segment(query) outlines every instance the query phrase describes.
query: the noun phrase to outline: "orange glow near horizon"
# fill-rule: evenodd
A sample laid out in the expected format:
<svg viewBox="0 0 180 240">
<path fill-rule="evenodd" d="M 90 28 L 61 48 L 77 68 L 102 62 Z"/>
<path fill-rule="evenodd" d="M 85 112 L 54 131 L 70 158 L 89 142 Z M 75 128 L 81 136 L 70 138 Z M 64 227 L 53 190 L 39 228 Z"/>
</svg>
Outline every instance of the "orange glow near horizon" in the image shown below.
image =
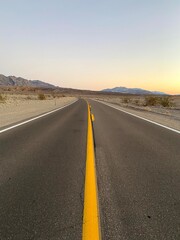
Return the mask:
<svg viewBox="0 0 180 240">
<path fill-rule="evenodd" d="M 78 89 L 97 90 L 116 87 L 139 88 L 154 91 L 160 91 L 172 94 L 180 94 L 180 1 L 144 1 L 140 0 L 132 1 L 119 1 L 115 0 L 109 1 L 91 1 L 58 0 L 50 1 L 30 1 L 28 3 L 22 1 L 2 1 L 1 8 L 0 22 L 1 30 L 1 65 L 0 74 L 18 76 L 33 80 L 38 79 L 58 86 Z M 3 20 L 8 18 L 8 22 Z"/>
</svg>

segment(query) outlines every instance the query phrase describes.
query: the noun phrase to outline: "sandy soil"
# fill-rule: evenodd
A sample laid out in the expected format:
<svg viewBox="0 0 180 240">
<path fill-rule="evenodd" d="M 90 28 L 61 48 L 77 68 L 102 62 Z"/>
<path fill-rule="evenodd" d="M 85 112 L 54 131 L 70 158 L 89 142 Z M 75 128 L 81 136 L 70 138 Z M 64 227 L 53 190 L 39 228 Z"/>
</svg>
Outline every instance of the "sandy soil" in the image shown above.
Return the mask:
<svg viewBox="0 0 180 240">
<path fill-rule="evenodd" d="M 72 102 L 78 98 L 72 97 L 67 97 L 57 96 L 53 98 L 52 94 L 45 94 L 46 100 L 38 100 L 38 94 L 15 94 L 1 94 L 3 99 L 0 98 L 0 128 L 38 115 L 49 111 L 68 104 Z M 145 106 L 143 105 L 145 97 L 143 96 L 97 96 L 97 95 L 89 98 L 92 98 L 113 104 L 121 109 L 159 123 L 175 129 L 180 130 L 180 96 L 176 96 L 172 97 L 173 107 L 151 106 Z M 124 101 L 128 98 L 129 99 L 128 103 Z"/>
<path fill-rule="evenodd" d="M 132 96 L 130 98 L 130 102 L 128 103 L 124 103 L 124 101 L 123 97 L 101 97 L 95 98 L 98 100 L 113 104 L 114 105 L 119 108 L 126 111 L 137 115 L 148 119 L 164 125 L 175 129 L 180 130 L 180 96 L 174 97 L 173 96 L 172 102 L 174 103 L 172 107 L 152 106 L 143 106 L 144 97 Z M 138 104 L 134 102 L 136 102 L 136 100 L 138 100 Z"/>
<path fill-rule="evenodd" d="M 66 105 L 76 100 L 76 98 L 72 97 L 63 97 L 55 98 L 48 96 L 47 95 L 45 100 L 38 100 L 38 99 L 37 95 L 21 95 L 15 94 L 11 95 L 11 94 L 2 95 L 3 99 L 3 100 L 0 101 L 0 128 L 21 121 L 38 115 L 49 111 Z"/>
</svg>

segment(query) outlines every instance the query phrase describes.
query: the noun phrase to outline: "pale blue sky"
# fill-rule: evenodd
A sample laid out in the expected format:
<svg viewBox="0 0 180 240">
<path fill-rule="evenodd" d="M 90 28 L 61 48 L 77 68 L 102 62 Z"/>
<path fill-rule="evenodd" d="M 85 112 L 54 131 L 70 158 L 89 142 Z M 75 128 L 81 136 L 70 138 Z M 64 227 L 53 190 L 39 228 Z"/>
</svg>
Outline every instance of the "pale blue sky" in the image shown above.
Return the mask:
<svg viewBox="0 0 180 240">
<path fill-rule="evenodd" d="M 172 93 L 180 93 L 180 0 L 108 0 L 80 0 L 1 0 L 0 15 L 0 74 L 20 76 L 30 79 L 39 79 L 64 87 L 68 87 L 99 90 L 104 88 L 117 86 L 138 87 L 154 90 L 160 90 Z"/>
</svg>

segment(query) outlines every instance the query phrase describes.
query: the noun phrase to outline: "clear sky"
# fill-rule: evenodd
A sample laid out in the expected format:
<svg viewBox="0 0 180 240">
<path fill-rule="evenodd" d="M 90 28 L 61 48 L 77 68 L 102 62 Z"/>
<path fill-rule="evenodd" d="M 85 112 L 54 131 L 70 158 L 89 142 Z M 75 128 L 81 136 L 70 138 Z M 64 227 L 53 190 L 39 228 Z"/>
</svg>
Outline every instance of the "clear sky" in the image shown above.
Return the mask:
<svg viewBox="0 0 180 240">
<path fill-rule="evenodd" d="M 159 90 L 174 94 L 180 92 L 180 0 L 0 0 L 0 73 L 7 75 L 11 75 L 20 76 L 29 79 L 39 79 L 59 86 L 86 89 L 99 90 L 119 86 L 134 87 L 138 87 L 151 90 Z"/>
</svg>

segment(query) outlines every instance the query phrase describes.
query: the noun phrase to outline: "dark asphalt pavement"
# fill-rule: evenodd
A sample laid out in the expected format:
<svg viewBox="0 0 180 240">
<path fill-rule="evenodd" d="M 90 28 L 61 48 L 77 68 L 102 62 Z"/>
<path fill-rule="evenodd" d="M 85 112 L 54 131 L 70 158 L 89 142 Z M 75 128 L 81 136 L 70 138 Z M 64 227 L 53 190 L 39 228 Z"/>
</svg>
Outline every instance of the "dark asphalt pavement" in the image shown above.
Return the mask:
<svg viewBox="0 0 180 240">
<path fill-rule="evenodd" d="M 116 110 L 101 103 L 90 101 L 95 118 L 94 128 L 96 151 L 97 172 L 102 233 L 103 239 L 108 240 L 147 240 L 176 240 L 180 239 L 180 135 L 171 131 Z"/>
<path fill-rule="evenodd" d="M 86 151 L 87 116 L 87 104 L 83 99 L 79 101 L 61 110 L 34 121 L 0 134 L 0 240 L 77 240 L 82 238 L 83 200 Z M 179 134 L 134 117 L 97 102 L 90 101 L 95 118 L 94 130 L 97 171 L 97 178 L 99 194 L 99 202 L 101 222 L 102 240 L 180 240 L 180 138 Z"/>
<path fill-rule="evenodd" d="M 84 173 L 86 154 L 87 109 L 87 105 L 85 101 L 81 100 L 72 105 L 52 114 L 6 132 L 0 134 L 0 240 L 27 240 L 36 239 L 40 240 L 75 239 L 81 239 L 83 203 Z"/>
</svg>

